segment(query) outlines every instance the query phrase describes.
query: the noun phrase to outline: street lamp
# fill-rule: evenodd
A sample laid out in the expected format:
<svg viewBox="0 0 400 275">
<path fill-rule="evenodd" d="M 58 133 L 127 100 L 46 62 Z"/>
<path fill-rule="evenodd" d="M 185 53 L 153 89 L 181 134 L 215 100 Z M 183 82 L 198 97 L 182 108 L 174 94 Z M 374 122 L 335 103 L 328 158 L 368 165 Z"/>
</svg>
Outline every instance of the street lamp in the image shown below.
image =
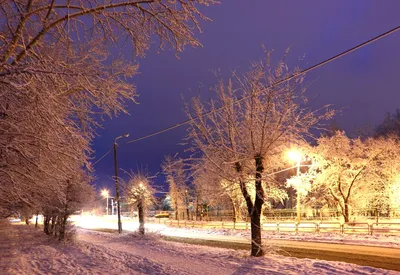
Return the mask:
<svg viewBox="0 0 400 275">
<path fill-rule="evenodd" d="M 121 233 L 122 231 L 121 215 L 120 208 L 120 194 L 119 190 L 118 173 L 117 153 L 117 140 L 124 137 L 129 137 L 129 135 L 128 133 L 121 136 L 116 137 L 114 141 L 114 160 L 115 172 L 116 190 L 117 209 L 118 219 L 118 232 Z"/>
<path fill-rule="evenodd" d="M 107 189 L 103 189 L 101 192 L 101 195 L 106 198 L 106 214 L 108 217 L 108 203 L 109 191 Z"/>
<path fill-rule="evenodd" d="M 297 169 L 296 172 L 296 176 L 298 179 L 299 181 L 300 171 L 300 167 L 302 156 L 300 152 L 296 151 L 289 151 L 288 155 L 289 159 L 296 162 Z M 300 223 L 300 194 L 299 190 L 300 186 L 300 182 L 297 183 L 296 193 L 297 193 L 296 205 L 297 219 L 296 217 L 297 223 Z"/>
</svg>

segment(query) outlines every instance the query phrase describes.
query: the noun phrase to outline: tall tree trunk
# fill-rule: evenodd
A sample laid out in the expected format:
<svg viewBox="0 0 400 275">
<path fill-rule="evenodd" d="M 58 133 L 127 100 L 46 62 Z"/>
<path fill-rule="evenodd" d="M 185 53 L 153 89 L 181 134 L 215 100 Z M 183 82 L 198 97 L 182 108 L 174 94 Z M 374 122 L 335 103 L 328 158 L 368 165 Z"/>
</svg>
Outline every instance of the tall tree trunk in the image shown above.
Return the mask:
<svg viewBox="0 0 400 275">
<path fill-rule="evenodd" d="M 190 212 L 188 207 L 186 208 L 187 220 L 190 220 Z"/>
<path fill-rule="evenodd" d="M 49 225 L 50 221 L 50 217 L 49 215 L 45 215 L 44 218 L 44 225 L 43 229 L 45 233 L 45 234 L 49 235 L 50 234 Z"/>
<path fill-rule="evenodd" d="M 260 208 L 259 210 L 255 207 L 253 207 L 253 208 L 250 215 L 251 225 L 251 256 L 259 257 L 264 255 L 264 252 L 262 248 L 261 230 L 260 215 Z"/>
<path fill-rule="evenodd" d="M 199 197 L 197 194 L 196 199 L 196 222 L 198 220 L 199 216 L 199 201 L 198 203 L 199 199 Z"/>
<path fill-rule="evenodd" d="M 69 216 L 68 209 L 68 199 L 66 203 L 65 202 L 65 207 L 64 212 L 61 218 L 60 215 L 58 218 L 58 222 L 60 222 L 59 230 L 56 231 L 59 231 L 59 239 L 60 241 L 65 239 L 65 235 L 66 231 L 67 221 Z M 69 186 L 68 184 L 67 189 L 68 191 Z M 60 220 L 61 219 L 61 222 Z"/>
<path fill-rule="evenodd" d="M 55 226 L 56 216 L 52 215 L 54 216 L 51 216 L 51 223 L 49 227 L 49 234 L 53 234 L 55 231 Z M 50 221 L 49 222 L 50 224 Z"/>
<path fill-rule="evenodd" d="M 344 205 L 344 211 L 343 216 L 346 223 L 349 222 L 350 219 L 349 214 L 350 214 L 349 211 L 349 206 L 347 202 L 345 202 Z"/>
<path fill-rule="evenodd" d="M 240 188 L 246 202 L 248 213 L 250 217 L 251 225 L 251 256 L 259 257 L 264 255 L 264 251 L 262 250 L 261 227 L 261 223 L 260 221 L 262 206 L 264 202 L 264 191 L 262 187 L 262 173 L 264 169 L 263 164 L 263 160 L 261 156 L 255 156 L 256 166 L 256 171 L 255 188 L 256 194 L 254 204 L 249 193 L 247 189 L 246 184 L 242 179 L 242 166 L 239 162 L 235 163 L 235 168 L 239 176 L 240 181 L 239 182 Z"/>
<path fill-rule="evenodd" d="M 60 241 L 65 239 L 65 236 L 67 224 L 68 216 L 69 216 L 67 212 L 66 211 L 62 217 L 62 219 L 59 230 L 59 239 Z"/>
<path fill-rule="evenodd" d="M 179 216 L 178 205 L 179 204 L 175 203 L 175 219 L 178 220 L 179 220 Z"/>
<path fill-rule="evenodd" d="M 235 204 L 233 199 L 231 197 L 230 199 L 232 204 L 233 218 L 233 222 L 235 223 L 237 219 L 237 213 Z"/>
<path fill-rule="evenodd" d="M 38 226 L 38 219 L 39 213 L 38 211 L 36 215 L 35 228 L 39 227 Z"/>
<path fill-rule="evenodd" d="M 144 211 L 142 201 L 142 199 L 140 199 L 138 203 L 138 208 L 139 224 L 139 233 L 144 234 L 145 234 L 144 219 Z"/>
<path fill-rule="evenodd" d="M 262 208 L 264 201 L 264 191 L 262 185 L 262 174 L 264 170 L 263 164 L 263 160 L 262 156 L 255 156 L 256 168 L 256 177 L 255 184 L 256 194 L 254 202 L 254 206 L 249 214 L 251 219 L 251 236 L 252 240 L 251 247 L 251 256 L 259 257 L 264 255 L 264 252 L 262 248 L 261 229 L 261 222 Z"/>
</svg>

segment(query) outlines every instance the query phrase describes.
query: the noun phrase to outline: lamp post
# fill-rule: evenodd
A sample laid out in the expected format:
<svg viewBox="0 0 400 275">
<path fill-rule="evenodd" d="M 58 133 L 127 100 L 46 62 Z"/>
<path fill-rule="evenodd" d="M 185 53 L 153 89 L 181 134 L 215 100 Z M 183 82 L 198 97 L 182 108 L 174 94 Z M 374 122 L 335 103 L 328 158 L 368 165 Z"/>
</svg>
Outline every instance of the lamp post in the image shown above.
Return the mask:
<svg viewBox="0 0 400 275">
<path fill-rule="evenodd" d="M 114 141 L 114 161 L 115 171 L 116 191 L 117 210 L 118 220 L 118 232 L 121 233 L 122 231 L 121 215 L 120 208 L 120 194 L 118 178 L 118 172 L 117 153 L 117 140 L 124 137 L 129 137 L 129 134 L 124 134 L 124 135 L 116 137 Z"/>
<path fill-rule="evenodd" d="M 299 178 L 300 174 L 300 170 L 301 158 L 302 158 L 301 154 L 297 151 L 291 151 L 288 153 L 289 159 L 290 159 L 296 162 L 296 177 Z M 296 219 L 297 223 L 300 223 L 300 194 L 299 190 L 300 186 L 299 187 L 300 182 L 298 182 L 297 185 L 296 192 L 297 196 L 296 203 L 296 211 L 297 215 Z"/>
<path fill-rule="evenodd" d="M 106 214 L 108 217 L 108 203 L 109 191 L 107 189 L 103 189 L 101 193 L 102 196 L 106 198 Z"/>
</svg>

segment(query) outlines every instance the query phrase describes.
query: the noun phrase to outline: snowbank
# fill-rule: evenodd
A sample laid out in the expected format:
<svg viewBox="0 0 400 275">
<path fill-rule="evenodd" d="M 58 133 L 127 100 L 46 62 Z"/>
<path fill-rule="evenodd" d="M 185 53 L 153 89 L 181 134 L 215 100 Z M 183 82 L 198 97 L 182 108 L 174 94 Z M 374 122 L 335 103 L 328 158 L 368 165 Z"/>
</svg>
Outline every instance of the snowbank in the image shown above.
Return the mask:
<svg viewBox="0 0 400 275">
<path fill-rule="evenodd" d="M 162 241 L 156 233 L 149 234 L 143 237 L 134 233 L 113 234 L 94 232 L 82 229 L 78 230 L 78 238 L 74 243 L 66 244 L 59 243 L 43 234 L 42 231 L 31 226 L 2 224 L 0 231 L 1 262 L 0 267 L 0 274 L 330 274 L 334 273 L 341 274 L 399 274 L 395 272 L 376 268 L 359 266 L 352 264 L 286 257 L 271 254 L 261 258 L 254 258 L 248 257 L 248 251 L 236 251 L 228 249 L 214 248 Z"/>
</svg>

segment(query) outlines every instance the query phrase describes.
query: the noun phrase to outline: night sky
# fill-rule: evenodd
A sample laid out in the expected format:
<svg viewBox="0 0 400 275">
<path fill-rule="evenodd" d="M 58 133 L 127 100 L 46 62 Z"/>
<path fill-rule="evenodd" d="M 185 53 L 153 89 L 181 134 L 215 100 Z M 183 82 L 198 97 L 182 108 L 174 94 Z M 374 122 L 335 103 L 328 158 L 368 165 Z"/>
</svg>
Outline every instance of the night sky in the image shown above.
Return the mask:
<svg viewBox="0 0 400 275">
<path fill-rule="evenodd" d="M 400 1 L 369 1 L 365 0 L 353 1 L 311 1 L 223 0 L 222 4 L 203 9 L 204 13 L 214 21 L 202 23 L 203 33 L 197 35 L 204 47 L 195 49 L 187 48 L 177 59 L 172 51 L 157 53 L 155 48 L 143 59 L 138 59 L 141 73 L 133 79 L 140 95 L 138 104 L 128 104 L 129 115 L 121 115 L 103 123 L 104 128 L 97 131 L 99 135 L 93 142 L 94 162 L 112 147 L 114 138 L 125 133 L 131 133 L 129 138 L 119 140 L 118 156 L 119 168 L 126 170 L 147 169 L 151 175 L 160 172 L 160 165 L 165 155 L 178 153 L 182 154 L 185 147 L 179 144 L 186 133 L 187 126 L 138 142 L 123 144 L 127 141 L 141 137 L 187 119 L 184 110 L 184 102 L 200 93 L 204 100 L 210 99 L 211 93 L 207 89 L 215 83 L 214 70 L 219 69 L 226 78 L 230 75 L 230 71 L 247 72 L 250 62 L 263 59 L 262 44 L 267 49 L 273 49 L 275 59 L 281 58 L 287 48 L 291 47 L 288 61 L 289 65 L 298 65 L 303 69 L 367 40 L 399 25 Z M 336 117 L 338 124 L 350 134 L 355 132 L 355 128 L 367 125 L 374 126 L 382 121 L 386 112 L 393 112 L 400 107 L 400 68 L 400 32 L 397 32 L 308 74 L 307 79 L 312 84 L 307 93 L 313 106 L 318 107 L 327 104 L 333 104 L 336 109 L 343 108 L 342 114 Z M 111 178 L 114 174 L 113 156 L 111 152 L 95 166 L 97 178 L 95 182 L 97 189 L 106 187 L 115 192 L 114 182 Z M 165 183 L 164 176 L 160 174 L 155 180 L 158 185 Z M 126 178 L 123 172 L 119 172 L 121 176 Z"/>
</svg>

